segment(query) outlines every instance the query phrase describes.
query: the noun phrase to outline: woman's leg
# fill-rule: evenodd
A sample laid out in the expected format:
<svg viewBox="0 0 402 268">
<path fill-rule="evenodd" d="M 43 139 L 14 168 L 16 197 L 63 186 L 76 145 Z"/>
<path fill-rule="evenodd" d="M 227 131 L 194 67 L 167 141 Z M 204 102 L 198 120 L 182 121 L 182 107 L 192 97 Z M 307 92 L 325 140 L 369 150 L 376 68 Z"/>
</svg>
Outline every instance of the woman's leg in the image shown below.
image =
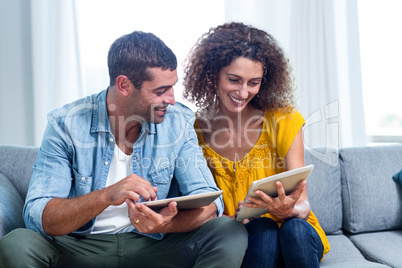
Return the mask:
<svg viewBox="0 0 402 268">
<path fill-rule="evenodd" d="M 298 218 L 292 218 L 281 225 L 279 232 L 279 244 L 283 260 L 287 268 L 290 267 L 298 267 L 296 268 L 306 267 L 310 268 L 315 267 L 319 267 L 323 251 L 323 246 L 320 237 L 313 227 L 306 221 Z"/>
<path fill-rule="evenodd" d="M 262 217 L 253 220 L 246 224 L 245 226 L 249 234 L 249 241 L 247 250 L 245 256 L 243 260 L 242 267 L 248 268 L 269 267 L 276 267 L 279 253 L 278 240 L 278 230 L 279 228 L 276 222 L 269 218 Z"/>
</svg>

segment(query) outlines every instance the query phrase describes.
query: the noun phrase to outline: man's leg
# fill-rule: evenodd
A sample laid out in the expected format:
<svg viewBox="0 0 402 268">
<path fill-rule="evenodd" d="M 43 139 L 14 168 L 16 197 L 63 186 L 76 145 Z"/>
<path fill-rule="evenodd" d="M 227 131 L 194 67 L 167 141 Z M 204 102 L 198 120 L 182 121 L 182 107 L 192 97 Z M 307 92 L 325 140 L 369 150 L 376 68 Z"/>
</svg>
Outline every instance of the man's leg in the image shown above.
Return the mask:
<svg viewBox="0 0 402 268">
<path fill-rule="evenodd" d="M 117 242 L 116 235 L 95 235 L 85 238 L 78 238 L 70 236 L 61 236 L 50 239 L 34 231 L 26 229 L 16 229 L 8 234 L 0 240 L 0 267 L 8 268 L 9 267 L 103 267 L 116 267 L 119 259 L 119 255 L 116 249 Z"/>
<path fill-rule="evenodd" d="M 50 263 L 49 264 L 50 259 L 48 253 L 52 252 L 50 240 L 44 236 L 31 230 L 20 228 L 22 229 L 16 229 L 9 233 L 0 240 L 0 267 L 49 267 Z"/>
<path fill-rule="evenodd" d="M 312 226 L 306 221 L 301 219 L 293 218 L 283 223 L 279 231 L 279 242 L 283 259 L 287 267 L 298 267 L 296 268 L 306 267 L 311 268 L 320 266 L 320 260 L 322 256 L 323 250 L 322 242 L 318 234 Z"/>
<path fill-rule="evenodd" d="M 134 263 L 141 267 L 208 267 L 231 268 L 240 267 L 247 245 L 248 236 L 247 232 L 241 223 L 226 217 L 220 217 L 209 221 L 199 228 L 191 232 L 185 233 L 172 233 L 168 234 L 160 241 L 148 238 L 144 236 L 140 237 L 129 234 L 123 234 L 121 247 L 124 251 L 124 257 L 122 261 L 122 267 L 128 267 Z"/>
<path fill-rule="evenodd" d="M 227 217 L 220 217 L 207 222 L 201 227 L 192 232 L 167 234 L 162 240 L 157 240 L 135 233 L 100 235 L 90 235 L 84 238 L 78 238 L 70 236 L 56 237 L 52 240 L 36 232 L 25 229 L 19 229 L 12 232 L 0 240 L 0 261 L 1 267 L 112 267 L 218 267 L 240 267 L 247 245 L 248 234 L 242 224 Z"/>
<path fill-rule="evenodd" d="M 252 268 L 265 267 L 276 267 L 278 259 L 279 254 L 278 237 L 278 232 L 279 228 L 276 222 L 269 218 L 262 217 L 253 220 L 246 224 L 245 226 L 249 234 L 249 238 L 248 247 L 246 254 L 243 261 L 242 267 L 247 268 L 254 267 Z"/>
<path fill-rule="evenodd" d="M 248 245 L 248 234 L 244 226 L 239 222 L 227 217 L 219 217 L 204 224 L 201 228 L 197 230 L 195 236 L 198 240 L 198 244 L 200 251 L 194 267 L 240 267 L 246 250 Z"/>
</svg>

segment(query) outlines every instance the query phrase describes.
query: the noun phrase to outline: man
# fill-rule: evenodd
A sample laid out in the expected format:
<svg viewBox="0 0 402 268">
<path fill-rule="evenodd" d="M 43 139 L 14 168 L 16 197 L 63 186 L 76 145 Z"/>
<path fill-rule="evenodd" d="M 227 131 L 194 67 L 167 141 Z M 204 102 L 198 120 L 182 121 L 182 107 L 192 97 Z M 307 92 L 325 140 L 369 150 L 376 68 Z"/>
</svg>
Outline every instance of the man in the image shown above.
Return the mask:
<svg viewBox="0 0 402 268">
<path fill-rule="evenodd" d="M 140 201 L 160 199 L 179 194 L 188 195 L 218 190 L 203 157 L 193 128 L 194 116 L 193 112 L 181 104 L 175 104 L 173 87 L 177 81 L 177 63 L 175 55 L 161 40 L 151 33 L 134 32 L 117 39 L 111 46 L 108 57 L 110 84 L 107 90 L 69 104 L 48 114 L 48 124 L 38 157 L 33 168 L 33 173 L 23 212 L 27 229 L 14 230 L 0 241 L 0 267 L 215 267 L 233 267 L 240 266 L 247 244 L 247 233 L 241 224 L 222 215 L 223 205 L 221 196 L 208 206 L 190 210 L 178 210 L 174 201 L 156 213 Z"/>
</svg>

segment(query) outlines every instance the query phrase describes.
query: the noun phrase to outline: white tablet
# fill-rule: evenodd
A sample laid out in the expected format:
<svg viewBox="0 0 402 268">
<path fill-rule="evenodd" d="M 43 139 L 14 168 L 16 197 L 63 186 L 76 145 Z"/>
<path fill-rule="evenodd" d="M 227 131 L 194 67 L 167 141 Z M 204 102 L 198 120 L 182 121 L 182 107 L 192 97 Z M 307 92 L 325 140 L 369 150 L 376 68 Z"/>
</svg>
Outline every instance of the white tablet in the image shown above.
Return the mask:
<svg viewBox="0 0 402 268">
<path fill-rule="evenodd" d="M 177 202 L 177 209 L 192 209 L 197 208 L 211 204 L 213 201 L 221 195 L 223 191 L 219 189 L 219 191 L 204 193 L 186 196 L 175 197 L 159 200 L 143 202 L 141 203 L 155 210 L 160 209 L 167 206 L 170 202 L 175 201 Z"/>
<path fill-rule="evenodd" d="M 280 181 L 285 189 L 285 193 L 288 194 L 297 189 L 298 184 L 303 180 L 307 180 L 314 166 L 312 165 L 307 166 L 280 173 L 252 182 L 247 195 L 244 202 L 250 202 L 246 200 L 250 196 L 259 198 L 259 196 L 255 194 L 255 190 L 261 190 L 268 195 L 272 197 L 277 197 L 277 190 L 275 184 L 276 181 Z M 241 220 L 258 216 L 269 212 L 267 210 L 260 208 L 252 208 L 243 206 L 240 210 L 236 218 L 237 220 Z"/>
</svg>

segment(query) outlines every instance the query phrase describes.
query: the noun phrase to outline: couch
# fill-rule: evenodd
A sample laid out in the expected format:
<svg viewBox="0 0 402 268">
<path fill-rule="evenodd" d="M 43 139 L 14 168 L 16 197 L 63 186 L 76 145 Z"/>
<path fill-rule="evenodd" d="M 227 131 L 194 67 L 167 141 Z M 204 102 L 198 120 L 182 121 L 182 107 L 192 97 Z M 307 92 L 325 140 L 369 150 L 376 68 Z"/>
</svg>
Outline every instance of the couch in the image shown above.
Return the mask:
<svg viewBox="0 0 402 268">
<path fill-rule="evenodd" d="M 402 255 L 398 246 L 402 246 L 402 188 L 391 177 L 402 169 L 402 146 L 398 145 L 392 146 L 383 146 L 344 148 L 338 150 L 334 148 L 310 148 L 305 151 L 306 164 L 313 164 L 314 168 L 308 180 L 308 193 L 311 206 L 326 234 L 332 248 L 321 263 L 321 267 L 353 268 L 366 267 L 402 267 Z M 22 208 L 32 171 L 32 167 L 39 149 L 37 147 L 9 146 L 2 145 L 0 149 L 0 238 L 15 228 L 24 227 L 22 216 Z"/>
</svg>

